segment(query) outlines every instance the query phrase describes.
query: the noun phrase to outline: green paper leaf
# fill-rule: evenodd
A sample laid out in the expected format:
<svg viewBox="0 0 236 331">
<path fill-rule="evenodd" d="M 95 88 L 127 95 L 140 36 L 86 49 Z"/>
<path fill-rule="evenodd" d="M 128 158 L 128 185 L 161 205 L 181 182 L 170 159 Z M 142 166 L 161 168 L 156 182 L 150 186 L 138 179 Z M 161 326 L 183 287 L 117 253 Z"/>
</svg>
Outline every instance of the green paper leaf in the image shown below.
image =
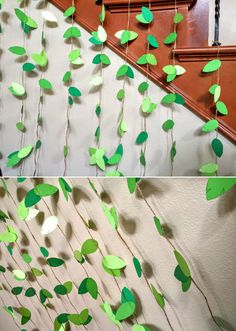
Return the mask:
<svg viewBox="0 0 236 331">
<path fill-rule="evenodd" d="M 214 152 L 216 156 L 221 157 L 223 154 L 223 144 L 218 138 L 214 138 L 216 139 L 213 139 L 211 145 Z"/>
<path fill-rule="evenodd" d="M 40 87 L 43 89 L 48 90 L 52 89 L 52 84 L 46 79 L 40 79 L 39 82 Z"/>
<path fill-rule="evenodd" d="M 158 233 L 162 236 L 166 235 L 165 234 L 165 232 L 163 228 L 159 219 L 155 216 L 154 215 L 154 220 Z"/>
<path fill-rule="evenodd" d="M 32 190 L 28 191 L 25 198 L 25 207 L 29 208 L 30 207 L 31 207 L 36 204 L 41 200 L 41 197 L 36 194 L 33 188 Z"/>
<path fill-rule="evenodd" d="M 70 314 L 68 317 L 69 321 L 74 324 L 77 325 L 84 325 L 87 321 L 89 317 L 89 314 L 88 309 L 84 309 L 80 314 Z"/>
<path fill-rule="evenodd" d="M 125 90 L 124 89 L 120 89 L 117 94 L 117 98 L 120 102 L 121 101 L 124 99 L 125 95 Z"/>
<path fill-rule="evenodd" d="M 217 172 L 218 168 L 218 165 L 214 163 L 206 163 L 208 164 L 204 164 L 200 167 L 199 172 L 200 172 L 207 175 L 213 175 Z"/>
<path fill-rule="evenodd" d="M 74 26 L 70 27 L 64 32 L 63 37 L 66 38 L 77 38 L 81 37 L 81 32 L 79 28 Z"/>
<path fill-rule="evenodd" d="M 157 39 L 152 35 L 150 33 L 147 38 L 148 42 L 150 45 L 151 46 L 155 48 L 158 48 L 159 46 Z"/>
<path fill-rule="evenodd" d="M 21 294 L 23 290 L 23 287 L 13 287 L 11 291 L 13 295 L 17 295 L 16 296 Z"/>
<path fill-rule="evenodd" d="M 167 132 L 173 128 L 175 124 L 173 120 L 169 119 L 170 120 L 165 121 L 162 126 L 162 129 Z"/>
<path fill-rule="evenodd" d="M 217 111 L 223 115 L 227 115 L 228 114 L 228 110 L 227 107 L 224 102 L 220 101 L 219 100 L 216 104 L 216 107 Z"/>
<path fill-rule="evenodd" d="M 207 200 L 212 200 L 219 197 L 227 192 L 233 188 L 236 184 L 236 178 L 209 178 L 206 187 L 206 196 Z"/>
<path fill-rule="evenodd" d="M 11 86 L 7 89 L 13 94 L 11 95 L 20 96 L 18 97 L 25 95 L 26 92 L 24 86 L 21 85 L 21 84 L 14 82 L 12 82 Z"/>
<path fill-rule="evenodd" d="M 101 12 L 99 16 L 100 21 L 102 24 L 105 20 L 106 14 L 105 6 L 106 5 L 102 4 L 102 8 Z"/>
<path fill-rule="evenodd" d="M 33 53 L 31 56 L 35 63 L 40 66 L 42 67 L 46 67 L 48 62 L 48 60 L 45 50 L 42 50 L 41 53 L 37 54 L 39 53 Z"/>
<path fill-rule="evenodd" d="M 70 6 L 70 7 L 66 9 L 64 13 L 64 17 L 67 17 L 72 16 L 75 12 L 75 7 L 74 6 Z"/>
<path fill-rule="evenodd" d="M 44 247 L 41 246 L 40 249 L 41 252 L 44 257 L 46 258 L 50 255 L 49 254 L 48 250 Z"/>
<path fill-rule="evenodd" d="M 117 229 L 119 224 L 118 215 L 115 208 L 114 207 L 110 208 L 109 207 L 107 204 L 102 202 L 102 208 L 105 215 L 108 221 L 111 225 L 114 228 L 112 229 Z"/>
<path fill-rule="evenodd" d="M 96 252 L 98 248 L 98 242 L 96 240 L 92 239 L 89 239 L 85 241 L 82 245 L 81 249 L 81 253 L 84 255 L 88 255 Z"/>
<path fill-rule="evenodd" d="M 80 285 L 80 286 L 78 290 L 78 294 L 84 294 L 88 293 L 90 294 L 92 298 L 96 300 L 98 296 L 98 288 L 97 284 L 95 280 L 91 278 L 85 278 Z"/>
<path fill-rule="evenodd" d="M 136 301 L 134 296 L 132 292 L 126 287 L 125 286 L 122 290 L 121 297 L 121 303 L 130 302 L 136 303 Z"/>
<path fill-rule="evenodd" d="M 218 120 L 214 119 L 213 120 L 209 120 L 208 122 L 203 125 L 202 130 L 204 132 L 211 132 L 217 129 L 218 127 Z"/>
<path fill-rule="evenodd" d="M 9 51 L 14 54 L 19 55 L 21 56 L 26 54 L 26 51 L 24 47 L 18 46 L 13 46 L 7 49 L 9 50 Z"/>
<path fill-rule="evenodd" d="M 126 266 L 126 262 L 122 259 L 114 255 L 106 255 L 103 259 L 102 263 L 107 269 L 116 270 L 122 269 Z"/>
<path fill-rule="evenodd" d="M 133 79 L 134 77 L 134 73 L 131 67 L 127 65 L 122 65 L 118 70 L 116 76 L 118 78 L 125 76 L 126 76 Z"/>
<path fill-rule="evenodd" d="M 143 131 L 139 133 L 136 139 L 135 143 L 138 145 L 139 145 L 145 142 L 148 138 L 148 133 L 145 131 Z"/>
<path fill-rule="evenodd" d="M 60 295 L 65 295 L 67 294 L 67 290 L 65 286 L 61 284 L 60 284 L 54 287 L 55 294 L 56 293 Z"/>
<path fill-rule="evenodd" d="M 47 260 L 47 264 L 52 267 L 58 267 L 64 264 L 64 261 L 62 259 L 56 258 L 48 258 Z"/>
<path fill-rule="evenodd" d="M 143 151 L 144 150 L 141 150 L 140 157 L 139 159 L 141 164 L 144 166 L 146 166 L 146 160 L 145 155 Z"/>
<path fill-rule="evenodd" d="M 217 59 L 213 60 L 207 63 L 204 67 L 202 71 L 205 73 L 208 73 L 213 72 L 217 70 L 221 67 L 221 61 Z"/>
<path fill-rule="evenodd" d="M 79 250 L 75 250 L 77 251 L 74 251 L 74 257 L 79 263 L 83 263 L 84 262 L 84 258 Z"/>
<path fill-rule="evenodd" d="M 39 184 L 35 186 L 34 190 L 35 194 L 36 194 L 41 197 L 50 196 L 55 194 L 58 190 L 59 189 L 55 186 L 50 184 Z"/>
<path fill-rule="evenodd" d="M 154 297 L 159 306 L 163 309 L 164 309 L 165 305 L 165 300 L 163 294 L 159 293 L 157 290 L 154 286 L 154 285 L 151 284 L 151 290 Z"/>
<path fill-rule="evenodd" d="M 139 85 L 138 90 L 140 93 L 145 93 L 143 92 L 147 91 L 148 87 L 149 87 L 149 83 L 147 82 L 143 82 Z"/>
<path fill-rule="evenodd" d="M 183 292 L 187 292 L 191 285 L 192 279 L 191 281 L 191 277 L 189 277 L 187 281 L 188 282 L 182 283 L 182 288 Z"/>
<path fill-rule="evenodd" d="M 28 264 L 32 262 L 32 258 L 29 254 L 25 253 L 24 254 L 23 252 L 22 257 L 24 261 L 24 262 Z"/>
<path fill-rule="evenodd" d="M 25 130 L 25 126 L 23 122 L 18 122 L 17 124 L 16 122 L 16 127 L 19 131 L 24 132 Z"/>
<path fill-rule="evenodd" d="M 27 289 L 25 293 L 25 296 L 28 297 L 32 297 L 36 295 L 36 292 L 34 288 L 31 287 Z"/>
<path fill-rule="evenodd" d="M 127 178 L 127 183 L 129 191 L 131 194 L 135 192 L 136 190 L 137 183 L 139 180 L 138 178 L 130 177 L 132 178 Z"/>
<path fill-rule="evenodd" d="M 68 193 L 71 193 L 72 192 L 72 188 L 69 185 L 64 178 L 59 178 L 58 180 L 61 188 L 63 192 L 63 194 L 66 200 L 68 201 Z"/>
<path fill-rule="evenodd" d="M 34 146 L 30 145 L 28 146 L 27 146 L 21 149 L 18 153 L 18 158 L 22 159 L 28 157 L 31 153 L 33 149 L 33 147 Z"/>
<path fill-rule="evenodd" d="M 188 265 L 186 261 L 183 256 L 179 252 L 175 250 L 174 252 L 175 256 L 175 257 L 182 272 L 183 272 L 186 277 L 190 277 L 191 275 L 191 273 Z"/>
<path fill-rule="evenodd" d="M 171 65 L 167 65 L 162 68 L 162 69 L 165 73 L 169 75 L 176 74 L 177 72 L 175 66 Z"/>
<path fill-rule="evenodd" d="M 71 86 L 68 90 L 70 95 L 76 97 L 80 97 L 82 95 L 79 89 L 75 87 Z"/>
<path fill-rule="evenodd" d="M 176 279 L 183 283 L 187 282 L 189 278 L 189 277 L 186 276 L 182 271 L 179 265 L 177 265 L 177 267 L 175 269 L 174 275 Z"/>
<path fill-rule="evenodd" d="M 170 104 L 175 102 L 176 100 L 176 94 L 174 93 L 170 93 L 166 95 L 162 98 L 161 102 L 164 104 Z"/>
<path fill-rule="evenodd" d="M 175 42 L 177 38 L 177 33 L 175 32 L 170 33 L 166 38 L 165 37 L 164 44 L 168 45 L 171 44 Z"/>
<path fill-rule="evenodd" d="M 214 95 L 214 102 L 217 102 L 219 100 L 221 93 L 221 86 L 217 85 L 219 84 L 215 84 L 211 86 L 209 90 L 210 93 Z"/>
<path fill-rule="evenodd" d="M 183 14 L 179 13 L 176 13 L 174 17 L 174 23 L 177 24 L 178 24 L 183 21 L 184 17 Z"/>
<path fill-rule="evenodd" d="M 142 269 L 141 265 L 139 261 L 136 257 L 133 257 L 133 263 L 138 277 L 140 278 L 142 275 Z"/>
<path fill-rule="evenodd" d="M 67 71 L 64 75 L 63 77 L 63 81 L 64 83 L 68 82 L 71 78 L 72 74 L 71 71 Z"/>
<path fill-rule="evenodd" d="M 39 277 L 43 275 L 43 272 L 40 270 L 36 268 L 31 268 L 31 270 L 32 274 L 36 277 Z"/>
<path fill-rule="evenodd" d="M 134 302 L 130 301 L 132 302 L 126 302 L 122 304 L 121 305 L 118 309 L 115 315 L 116 319 L 120 321 L 121 321 L 128 318 L 134 314 L 136 306 Z"/>
</svg>

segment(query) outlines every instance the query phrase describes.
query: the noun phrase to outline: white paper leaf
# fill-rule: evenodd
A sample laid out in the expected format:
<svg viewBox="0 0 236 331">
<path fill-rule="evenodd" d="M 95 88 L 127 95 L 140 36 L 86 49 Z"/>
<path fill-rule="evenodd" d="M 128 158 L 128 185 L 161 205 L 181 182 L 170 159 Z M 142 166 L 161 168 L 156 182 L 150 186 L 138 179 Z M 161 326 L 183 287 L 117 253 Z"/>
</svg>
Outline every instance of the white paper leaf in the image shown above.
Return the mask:
<svg viewBox="0 0 236 331">
<path fill-rule="evenodd" d="M 35 208 L 31 207 L 30 209 L 29 207 L 29 211 L 28 216 L 24 219 L 27 221 L 29 221 L 33 219 L 38 215 L 39 212 L 40 211 Z"/>
<path fill-rule="evenodd" d="M 125 30 L 119 30 L 121 31 L 117 31 L 115 35 L 116 38 L 121 39 L 121 37 L 123 33 Z"/>
<path fill-rule="evenodd" d="M 183 66 L 175 65 L 176 73 L 177 75 L 181 75 L 185 73 L 186 72 L 185 68 L 181 67 Z"/>
<path fill-rule="evenodd" d="M 78 65 L 83 65 L 84 63 L 83 59 L 80 57 L 79 57 L 75 60 L 70 62 L 73 64 Z"/>
<path fill-rule="evenodd" d="M 102 85 L 103 81 L 103 80 L 102 76 L 95 76 L 90 80 L 89 84 L 93 86 L 98 86 Z"/>
<path fill-rule="evenodd" d="M 105 42 L 107 39 L 107 34 L 105 30 L 102 26 L 99 26 L 98 29 L 98 37 L 100 41 Z"/>
<path fill-rule="evenodd" d="M 55 15 L 48 11 L 44 11 L 42 12 L 42 16 L 46 21 L 50 22 L 54 22 L 55 24 L 57 21 L 57 17 L 56 19 Z"/>
<path fill-rule="evenodd" d="M 46 218 L 42 226 L 41 233 L 42 235 L 46 235 L 52 232 L 57 228 L 58 224 L 58 218 L 55 216 L 51 216 L 47 218 Z"/>
</svg>

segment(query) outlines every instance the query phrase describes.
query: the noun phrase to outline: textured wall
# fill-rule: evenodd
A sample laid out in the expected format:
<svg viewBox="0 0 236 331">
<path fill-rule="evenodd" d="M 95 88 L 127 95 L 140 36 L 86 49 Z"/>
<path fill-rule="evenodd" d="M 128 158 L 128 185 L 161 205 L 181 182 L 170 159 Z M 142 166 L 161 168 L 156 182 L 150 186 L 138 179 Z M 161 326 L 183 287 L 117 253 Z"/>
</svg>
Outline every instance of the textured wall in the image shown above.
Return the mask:
<svg viewBox="0 0 236 331">
<path fill-rule="evenodd" d="M 47 51 L 50 63 L 44 77 L 52 82 L 54 87 L 52 95 L 46 93 L 42 110 L 44 122 L 41 139 L 43 143 L 39 160 L 39 175 L 62 175 L 64 170 L 63 149 L 65 142 L 67 95 L 67 89 L 61 82 L 63 75 L 68 68 L 68 62 L 67 57 L 71 46 L 63 41 L 63 33 L 69 25 L 65 22 L 61 12 L 49 3 L 48 8 L 58 19 L 59 24 L 55 27 L 46 26 Z M 0 133 L 0 150 L 3 154 L 3 158 L 0 162 L 1 167 L 6 176 L 19 174 L 19 169 L 9 169 L 5 167 L 7 155 L 19 148 L 20 134 L 15 125 L 20 119 L 21 102 L 9 93 L 8 87 L 13 81 L 21 82 L 21 66 L 16 57 L 7 50 L 12 45 L 23 44 L 23 33 L 14 14 L 15 1 L 5 1 L 3 10 L 0 14 L 2 19 L 3 31 L 0 42 L 2 51 L 1 60 L 2 77 L 0 113 L 1 128 Z M 88 41 L 90 35 L 82 29 L 82 36 L 80 40 L 82 55 L 85 65 L 78 69 L 74 70 L 75 84 L 82 91 L 83 95 L 79 104 L 75 104 L 70 112 L 71 126 L 71 132 L 69 138 L 70 154 L 68 158 L 68 168 L 67 175 L 95 175 L 97 170 L 89 165 L 88 148 L 94 145 L 94 133 L 98 124 L 95 114 L 95 107 L 98 101 L 98 93 L 92 90 L 88 84 L 95 71 L 95 67 L 91 62 L 96 53 Z M 174 118 L 176 125 L 174 129 L 174 138 L 177 142 L 177 153 L 174 166 L 174 175 L 198 175 L 197 169 L 203 164 L 214 160 L 209 144 L 213 136 L 200 134 L 203 122 L 185 107 L 174 105 Z M 171 136 L 165 133 L 161 127 L 164 121 L 171 115 L 167 108 L 162 106 L 160 102 L 165 92 L 151 82 L 150 87 L 150 95 L 154 102 L 158 102 L 158 107 L 147 120 L 147 130 L 149 134 L 146 153 L 147 163 L 146 175 L 171 175 L 171 170 L 169 155 L 171 144 Z M 142 172 L 139 165 L 140 147 L 135 145 L 136 136 L 142 130 L 143 120 L 139 110 L 143 98 L 137 91 L 138 84 L 143 81 L 143 77 L 138 71 L 134 70 L 136 79 L 127 85 L 127 99 L 125 103 L 125 119 L 128 125 L 128 131 L 122 140 L 124 148 L 124 156 L 118 169 L 126 175 L 140 175 Z M 112 155 L 118 145 L 117 126 L 120 109 L 120 103 L 116 98 L 116 93 L 122 86 L 122 82 L 115 79 L 116 72 L 123 60 L 106 48 L 106 52 L 112 60 L 112 65 L 104 69 L 104 85 L 102 94 L 103 102 L 103 113 L 101 123 L 101 145 L 105 147 L 108 155 Z M 24 140 L 24 145 L 36 143 L 36 123 L 39 98 L 39 72 L 26 78 L 27 97 L 25 101 L 26 105 L 26 117 L 25 122 L 27 129 Z M 41 48 L 40 44 L 42 20 L 40 7 L 37 1 L 29 1 L 28 13 L 39 22 L 40 28 L 33 32 L 27 43 L 28 53 L 39 52 Z M 236 157 L 235 146 L 221 136 L 225 149 L 223 157 L 219 161 L 219 175 L 234 175 L 236 167 Z M 24 164 L 23 171 L 25 175 L 33 175 L 34 163 L 32 155 Z"/>
<path fill-rule="evenodd" d="M 24 197 L 25 193 L 35 185 L 35 181 L 28 179 L 22 184 L 17 183 L 15 179 L 8 179 L 7 184 L 13 200 L 1 191 L 0 208 L 9 213 L 20 231 L 19 246 L 29 252 L 33 258 L 31 266 L 42 268 L 47 275 L 38 278 L 40 284 L 51 291 L 58 282 L 48 266 L 43 265 L 38 245 L 47 246 L 52 256 L 63 256 L 66 260 L 66 267 L 54 268 L 54 272 L 61 281 L 73 280 L 78 285 L 86 276 L 83 268 L 72 258 L 72 250 L 79 249 L 82 242 L 91 236 L 97 240 L 103 255 L 114 254 L 123 258 L 128 263 L 123 277 L 118 279 L 119 288 L 126 286 L 132 289 L 140 300 L 140 307 L 137 314 L 137 321 L 150 325 L 153 331 L 168 331 L 169 327 L 161 310 L 155 302 L 145 281 L 136 276 L 132 262 L 132 256 L 126 245 L 140 260 L 149 282 L 154 284 L 165 293 L 167 299 L 166 310 L 175 331 L 215 331 L 219 329 L 211 321 L 204 299 L 193 286 L 187 293 L 183 294 L 180 285 L 173 275 L 176 262 L 169 245 L 160 237 L 155 229 L 150 211 L 139 196 L 131 195 L 128 191 L 125 179 L 93 180 L 99 193 L 103 192 L 103 199 L 116 207 L 120 221 L 119 232 L 126 244 L 121 239 L 112 228 L 103 214 L 99 200 L 91 189 L 86 179 L 67 180 L 74 188 L 72 198 L 67 203 L 61 192 L 56 199 L 46 198 L 36 206 L 42 212 L 41 217 L 26 223 L 17 218 L 15 204 Z M 143 181 L 141 186 L 147 199 L 164 224 L 168 225 L 173 235 L 172 242 L 183 252 L 191 267 L 193 276 L 207 296 L 215 315 L 220 316 L 229 324 L 224 330 L 235 331 L 236 319 L 235 311 L 236 307 L 236 258 L 235 254 L 236 226 L 235 189 L 220 198 L 210 202 L 206 201 L 205 194 L 206 179 L 153 179 Z M 90 262 L 84 265 L 89 275 L 97 281 L 102 297 L 112 304 L 117 304 L 120 299 L 120 291 L 113 279 L 101 267 L 102 255 L 98 252 L 90 256 Z M 116 330 L 99 308 L 100 298 L 96 301 L 87 296 L 79 297 L 75 289 L 69 297 L 80 311 L 87 305 L 91 310 L 94 320 L 87 330 L 91 331 L 111 331 Z M 18 297 L 21 303 L 32 310 L 32 318 L 41 331 L 52 330 L 51 322 L 36 297 L 29 299 L 22 294 Z M 58 216 L 61 229 L 68 235 L 66 240 L 58 228 L 46 238 L 40 232 L 42 221 L 51 214 Z M 56 296 L 51 301 L 58 312 L 75 311 L 66 297 L 58 298 Z M 11 319 L 1 308 L 0 313 L 0 330 L 17 330 Z M 1 244 L 1 260 L 0 264 L 18 268 L 5 246 Z M 14 296 L 2 290 L 1 297 L 5 304 L 19 306 Z M 78 212 L 87 220 L 92 218 L 98 230 L 87 230 L 79 217 Z M 14 258 L 25 272 L 28 268 L 19 255 L 19 247 L 14 247 Z M 17 286 L 18 282 L 14 281 L 11 272 L 7 271 L 7 279 L 12 286 Z M 57 179 L 48 179 L 44 182 L 58 185 Z M 123 330 L 132 330 L 125 322 Z M 0 275 L 2 283 L 9 287 L 4 278 Z M 39 290 L 38 283 L 32 282 L 33 286 Z M 30 322 L 26 329 L 31 330 L 33 326 Z M 22 281 L 23 286 L 28 287 L 29 283 Z M 51 310 L 52 319 L 57 315 Z M 37 242 L 32 237 L 33 232 Z"/>
</svg>

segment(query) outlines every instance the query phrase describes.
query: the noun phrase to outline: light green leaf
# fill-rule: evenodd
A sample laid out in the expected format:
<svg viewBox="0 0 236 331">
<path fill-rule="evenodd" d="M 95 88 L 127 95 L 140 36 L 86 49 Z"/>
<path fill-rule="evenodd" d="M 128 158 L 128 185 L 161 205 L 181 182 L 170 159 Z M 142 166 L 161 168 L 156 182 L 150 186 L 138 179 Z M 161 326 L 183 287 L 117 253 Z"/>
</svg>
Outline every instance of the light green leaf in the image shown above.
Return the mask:
<svg viewBox="0 0 236 331">
<path fill-rule="evenodd" d="M 154 286 L 154 285 L 151 284 L 151 290 L 154 297 L 159 306 L 160 306 L 163 310 L 165 306 L 165 302 L 164 297 L 161 293 L 160 294 L 157 290 Z"/>
<path fill-rule="evenodd" d="M 236 178 L 209 178 L 206 187 L 206 196 L 207 200 L 212 200 L 219 197 L 227 192 L 233 188 L 236 184 Z"/>
<path fill-rule="evenodd" d="M 218 120 L 214 119 L 213 120 L 209 120 L 208 122 L 203 125 L 202 130 L 204 132 L 211 132 L 217 129 L 218 127 Z"/>
<path fill-rule="evenodd" d="M 216 104 L 216 107 L 217 111 L 223 115 L 227 115 L 228 114 L 228 110 L 227 107 L 224 102 L 220 101 L 219 100 Z"/>
<path fill-rule="evenodd" d="M 218 169 L 218 165 L 214 163 L 206 163 L 208 164 L 204 164 L 200 167 L 199 171 L 204 174 L 207 175 L 215 175 L 215 173 L 216 173 Z"/>
<path fill-rule="evenodd" d="M 170 33 L 166 38 L 165 37 L 164 44 L 168 45 L 171 44 L 175 42 L 177 38 L 177 33 L 175 32 Z"/>
<path fill-rule="evenodd" d="M 102 262 L 103 266 L 104 266 L 108 269 L 115 270 L 123 269 L 126 265 L 126 262 L 122 259 L 121 258 L 114 255 L 107 255 L 103 258 Z"/>
<path fill-rule="evenodd" d="M 7 49 L 9 50 L 9 51 L 14 54 L 19 55 L 21 56 L 26 54 L 26 51 L 24 47 L 18 46 L 13 46 Z"/>
<path fill-rule="evenodd" d="M 217 70 L 221 67 L 221 61 L 218 59 L 214 59 L 216 60 L 213 60 L 207 63 L 204 67 L 202 71 L 205 73 L 213 72 Z"/>
</svg>

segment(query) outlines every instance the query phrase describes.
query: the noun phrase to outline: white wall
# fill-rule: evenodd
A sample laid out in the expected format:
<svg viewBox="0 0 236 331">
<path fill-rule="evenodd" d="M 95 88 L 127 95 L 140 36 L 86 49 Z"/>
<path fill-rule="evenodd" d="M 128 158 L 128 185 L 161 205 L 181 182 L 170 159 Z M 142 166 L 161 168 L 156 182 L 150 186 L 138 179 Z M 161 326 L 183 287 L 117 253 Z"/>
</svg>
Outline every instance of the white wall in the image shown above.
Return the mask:
<svg viewBox="0 0 236 331">
<path fill-rule="evenodd" d="M 235 22 L 236 10 L 236 4 L 235 0 L 221 0 L 220 3 L 220 42 L 224 45 L 236 45 L 236 26 Z M 215 16 L 214 18 L 215 12 L 215 0 L 210 0 L 209 2 L 210 6 L 210 10 L 209 31 L 209 45 L 212 45 L 212 40 L 214 40 L 214 32 Z"/>
<path fill-rule="evenodd" d="M 62 175 L 64 167 L 63 156 L 63 147 L 65 143 L 66 114 L 67 100 L 67 89 L 61 82 L 63 75 L 68 69 L 67 57 L 71 46 L 63 42 L 63 33 L 69 25 L 64 20 L 62 13 L 49 3 L 48 9 L 55 14 L 59 22 L 58 27 L 47 27 L 46 31 L 48 46 L 49 67 L 44 76 L 54 84 L 53 95 L 45 95 L 43 110 L 44 125 L 42 135 L 43 144 L 39 161 L 39 175 Z M 95 175 L 97 170 L 89 165 L 88 148 L 94 145 L 94 133 L 98 123 L 94 112 L 98 99 L 98 94 L 90 89 L 89 82 L 95 70 L 95 66 L 91 64 L 92 60 L 96 53 L 88 41 L 90 35 L 82 28 L 82 35 L 81 41 L 82 57 L 86 64 L 73 72 L 75 79 L 74 84 L 81 89 L 83 94 L 80 104 L 76 104 L 71 111 L 71 133 L 69 138 L 70 154 L 68 158 L 68 168 L 67 175 Z M 21 66 L 16 57 L 7 51 L 10 46 L 22 43 L 23 33 L 14 14 L 15 1 L 5 1 L 1 15 L 3 19 L 3 32 L 1 36 L 1 47 L 2 51 L 1 62 L 2 76 L 0 116 L 1 120 L 1 128 L 0 149 L 3 155 L 0 165 L 6 176 L 19 174 L 19 169 L 9 169 L 5 167 L 7 155 L 19 148 L 20 134 L 14 125 L 20 120 L 21 102 L 9 93 L 8 87 L 13 81 L 20 82 L 21 76 Z M 197 170 L 203 163 L 215 161 L 209 145 L 213 136 L 200 134 L 203 121 L 183 106 L 174 105 L 174 119 L 176 123 L 174 131 L 174 138 L 177 142 L 177 154 L 174 167 L 174 175 L 199 175 Z M 158 102 L 158 108 L 147 120 L 147 130 L 149 134 L 149 139 L 147 145 L 147 168 L 146 175 L 152 176 L 157 175 L 170 175 L 171 171 L 169 156 L 169 152 L 171 145 L 171 138 L 161 129 L 162 123 L 172 114 L 159 103 L 166 92 L 150 82 L 150 95 L 154 102 Z M 139 110 L 143 98 L 137 91 L 137 87 L 144 77 L 135 69 L 135 79 L 127 88 L 127 99 L 125 105 L 125 117 L 129 129 L 122 141 L 124 148 L 124 156 L 119 168 L 125 175 L 142 175 L 139 163 L 140 147 L 135 145 L 136 136 L 141 131 L 143 120 Z M 101 145 L 105 147 L 108 155 L 112 155 L 118 145 L 117 124 L 120 108 L 120 102 L 116 100 L 116 93 L 122 86 L 122 82 L 115 79 L 116 72 L 123 60 L 107 48 L 106 53 L 112 58 L 112 65 L 104 70 L 103 105 L 103 112 L 101 124 Z M 38 81 L 40 77 L 38 73 L 33 77 L 27 77 L 26 82 L 27 95 L 26 102 L 26 123 L 25 145 L 36 143 L 36 118 L 39 95 Z M 236 167 L 236 155 L 235 146 L 225 138 L 221 137 L 225 150 L 223 157 L 219 161 L 219 175 L 234 175 Z M 29 54 L 40 51 L 41 26 L 42 24 L 41 9 L 37 9 L 37 1 L 29 1 L 29 14 L 39 22 L 39 29 L 33 32 L 27 44 L 27 49 Z M 25 175 L 32 175 L 34 167 L 32 155 L 24 164 L 23 171 Z"/>
<path fill-rule="evenodd" d="M 227 193 L 218 199 L 208 202 L 205 197 L 205 190 L 207 179 L 160 179 L 144 180 L 142 186 L 145 195 L 162 222 L 170 228 L 173 235 L 172 242 L 183 252 L 191 267 L 192 274 L 206 294 L 215 315 L 222 317 L 230 326 L 224 328 L 228 331 L 235 331 L 236 321 L 236 257 L 235 253 L 236 225 L 235 190 Z M 86 276 L 83 268 L 74 261 L 68 240 L 74 250 L 80 248 L 82 242 L 92 236 L 98 241 L 103 255 L 114 254 L 123 258 L 128 263 L 123 277 L 118 279 L 119 287 L 127 286 L 134 290 L 140 301 L 141 311 L 137 316 L 138 322 L 150 324 L 153 331 L 170 331 L 162 312 L 155 302 L 144 280 L 137 277 L 132 264 L 132 257 L 130 252 L 117 234 L 111 227 L 103 213 L 99 201 L 91 189 L 86 179 L 73 179 L 74 196 L 77 210 L 87 219 L 92 219 L 97 227 L 97 231 L 90 230 L 90 234 L 79 217 L 71 200 L 66 202 L 61 192 L 58 199 L 45 198 L 52 214 L 57 215 L 61 229 L 71 238 L 66 241 L 59 229 L 48 235 L 48 240 L 39 233 L 44 218 L 51 215 L 42 200 L 36 207 L 43 213 L 39 219 L 28 222 L 29 230 L 26 223 L 17 218 L 15 205 L 35 183 L 29 179 L 20 185 L 15 179 L 8 179 L 7 184 L 14 201 L 6 194 L 3 198 L 1 189 L 0 202 L 1 209 L 10 213 L 19 231 L 19 244 L 20 248 L 28 250 L 33 259 L 31 266 L 42 268 L 48 274 L 38 278 L 40 284 L 51 291 L 58 282 L 48 266 L 40 264 L 40 253 L 38 244 L 44 246 L 51 243 L 49 250 L 51 256 L 68 256 L 66 267 L 53 268 L 55 273 L 61 282 L 73 279 L 78 286 Z M 150 283 L 159 284 L 167 299 L 166 310 L 175 331 L 216 331 L 219 329 L 211 321 L 205 302 L 194 286 L 187 293 L 183 294 L 180 285 L 173 275 L 176 263 L 173 253 L 169 246 L 158 234 L 155 229 L 150 211 L 140 198 L 129 193 L 125 179 L 93 179 L 98 192 L 106 192 L 106 200 L 116 207 L 120 221 L 120 234 L 133 253 L 139 258 Z M 90 263 L 84 264 L 87 273 L 97 281 L 102 297 L 113 305 L 120 301 L 120 291 L 112 277 L 105 273 L 101 265 L 102 255 L 98 252 L 90 256 Z M 95 321 L 88 327 L 88 331 L 113 331 L 118 330 L 107 319 L 99 307 L 101 300 L 91 300 L 89 296 L 79 297 L 75 289 L 69 296 L 79 310 L 89 306 Z M 46 313 L 36 297 L 29 299 L 22 294 L 18 297 L 21 303 L 32 310 L 32 318 L 37 325 L 40 331 L 52 330 L 51 323 Z M 0 309 L 0 331 L 18 330 L 7 313 Z M 51 301 L 58 312 L 74 312 L 66 296 L 60 299 L 56 297 Z M 14 268 L 19 268 L 7 251 L 4 245 L 1 246 L 0 264 Z M 20 306 L 16 298 L 3 290 L 0 295 L 6 305 Z M 28 270 L 19 253 L 19 246 L 14 247 L 14 257 L 24 271 Z M 6 275 L 11 286 L 19 286 L 18 282 L 14 281 L 11 272 L 7 271 Z M 59 185 L 56 179 L 47 179 L 43 182 Z M 30 285 L 23 280 L 20 285 L 26 288 Z M 131 327 L 124 323 L 124 330 L 131 330 Z M 33 326 L 29 323 L 25 328 L 30 331 Z M 1 283 L 9 287 L 1 275 Z M 33 282 L 32 286 L 39 290 L 39 285 Z M 51 310 L 51 316 L 55 319 L 55 312 Z M 32 238 L 29 229 L 34 235 L 37 241 Z M 70 226 L 73 232 L 70 236 Z M 1 231 L 5 228 L 1 224 Z"/>
</svg>

